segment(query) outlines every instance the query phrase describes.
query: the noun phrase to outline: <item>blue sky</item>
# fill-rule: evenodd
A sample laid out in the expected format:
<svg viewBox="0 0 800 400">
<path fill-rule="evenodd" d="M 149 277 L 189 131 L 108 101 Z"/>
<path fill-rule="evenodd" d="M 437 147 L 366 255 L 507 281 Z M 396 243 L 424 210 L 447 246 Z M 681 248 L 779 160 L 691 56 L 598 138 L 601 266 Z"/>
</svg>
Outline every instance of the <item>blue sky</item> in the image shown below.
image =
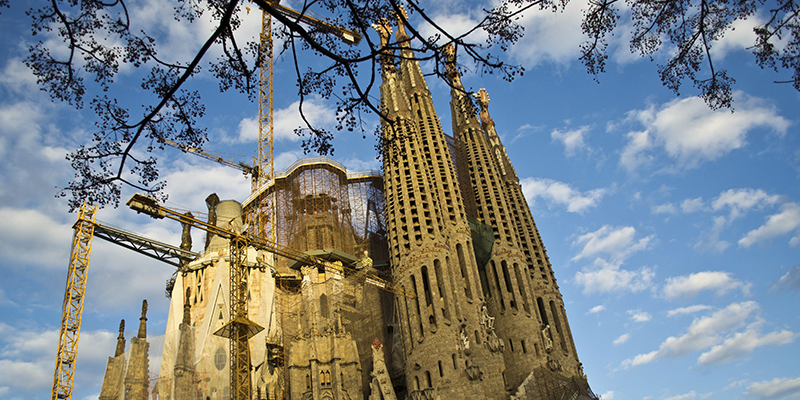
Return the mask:
<svg viewBox="0 0 800 400">
<path fill-rule="evenodd" d="M 800 92 L 772 81 L 789 79 L 787 74 L 761 70 L 746 49 L 752 42 L 751 26 L 765 17 L 760 14 L 742 22 L 713 48 L 714 57 L 736 78 L 734 110 L 710 111 L 688 85 L 678 98 L 658 82 L 656 65 L 666 54 L 655 54 L 656 63 L 630 55 L 623 41 L 629 28 L 624 24 L 611 42 L 608 72 L 594 82 L 577 61 L 582 3 L 573 1 L 564 13 L 541 12 L 525 15 L 526 36 L 506 56 L 527 68 L 524 76 L 509 84 L 492 76 L 464 75 L 464 85 L 475 90 L 485 86 L 491 98 L 489 109 L 522 183 L 559 281 L 574 338 L 592 388 L 605 399 L 779 399 L 800 397 L 800 306 L 800 136 Z M 74 214 L 68 214 L 65 201 L 54 196 L 73 176 L 64 155 L 92 135 L 94 118 L 89 112 L 50 102 L 22 62 L 31 41 L 25 10 L 36 2 L 18 2 L 0 14 L 0 210 L 0 390 L 0 398 L 45 398 L 51 385 Z M 150 301 L 149 335 L 164 334 L 168 301 L 163 294 L 172 268 L 96 239 L 90 266 L 74 398 L 97 398 L 107 357 L 113 354 L 118 319 L 127 319 L 127 339 L 135 333 L 142 298 Z M 171 206 L 204 211 L 204 197 L 215 191 L 224 199 L 245 199 L 250 183 L 237 171 L 168 149 L 159 158 Z M 210 77 L 202 74 L 194 84 L 207 91 L 209 150 L 253 157 L 256 151 L 256 105 L 235 93 L 218 94 Z M 285 59 L 275 65 L 276 168 L 284 168 L 303 155 L 300 142 L 291 132 L 299 124 L 291 66 Z M 155 0 L 132 2 L 131 10 L 143 27 L 160 29 L 168 38 L 164 54 L 190 54 L 210 25 L 204 22 L 190 28 L 170 25 L 169 10 Z M 100 209 L 98 219 L 175 245 L 181 241 L 179 224 L 148 219 L 125 209 Z M 335 140 L 335 158 L 352 169 L 378 168 L 373 137 L 346 133 Z M 429 7 L 436 21 L 456 32 L 477 18 L 479 6 L 443 1 Z M 449 132 L 449 92 L 443 83 L 428 80 L 445 130 Z M 141 102 L 136 72 L 128 69 L 117 82 L 121 99 Z M 332 127 L 334 105 L 312 98 L 315 122 Z M 259 18 L 246 18 L 242 35 L 256 35 Z"/>
</svg>

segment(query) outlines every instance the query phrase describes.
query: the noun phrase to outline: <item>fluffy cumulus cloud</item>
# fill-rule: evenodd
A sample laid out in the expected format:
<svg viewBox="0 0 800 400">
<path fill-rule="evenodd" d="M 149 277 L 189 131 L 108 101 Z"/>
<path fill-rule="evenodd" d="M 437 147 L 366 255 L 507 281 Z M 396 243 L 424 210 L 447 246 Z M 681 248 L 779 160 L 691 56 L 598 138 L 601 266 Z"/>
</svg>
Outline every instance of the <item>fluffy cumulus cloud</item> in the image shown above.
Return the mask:
<svg viewBox="0 0 800 400">
<path fill-rule="evenodd" d="M 706 350 L 698 357 L 698 365 L 714 365 L 730 362 L 749 355 L 756 347 L 771 345 L 780 345 L 792 342 L 798 334 L 785 330 L 764 334 L 760 331 L 765 322 L 759 317 L 760 307 L 755 301 L 749 301 L 740 303 L 733 303 L 723 309 L 694 320 L 682 335 L 669 337 L 663 341 L 657 350 L 637 355 L 622 362 L 620 368 L 630 368 L 653 362 L 662 358 L 679 358 L 695 352 Z"/>
<path fill-rule="evenodd" d="M 585 137 L 592 128 L 588 126 L 581 126 L 580 128 L 571 130 L 566 129 L 563 131 L 556 129 L 551 132 L 551 137 L 553 141 L 557 141 L 563 144 L 565 148 L 565 155 L 568 157 L 574 156 L 577 152 L 588 148 L 584 140 Z"/>
<path fill-rule="evenodd" d="M 743 188 L 724 190 L 703 210 L 718 213 L 724 213 L 728 215 L 717 215 L 712 218 L 712 225 L 710 229 L 702 234 L 694 247 L 701 250 L 709 250 L 715 252 L 722 252 L 730 247 L 731 243 L 721 238 L 726 229 L 735 221 L 752 211 L 762 211 L 774 207 L 784 201 L 782 196 L 769 194 L 760 189 Z M 791 226 L 792 214 L 792 203 L 782 206 L 789 209 L 786 214 L 778 214 L 772 222 L 768 221 L 761 231 L 756 230 L 750 232 L 754 235 L 750 238 L 745 237 L 740 240 L 740 246 L 747 247 L 754 242 L 764 240 L 785 232 L 781 231 L 788 221 Z M 687 210 L 695 208 L 694 200 L 687 200 L 691 203 L 685 203 Z M 701 198 L 696 207 L 703 207 Z"/>
<path fill-rule="evenodd" d="M 587 233 L 578 237 L 573 243 L 573 246 L 583 245 L 583 247 L 579 253 L 572 258 L 573 261 L 583 259 L 590 258 L 598 256 L 603 257 L 609 262 L 618 262 L 623 260 L 635 252 L 647 249 L 655 235 L 652 235 L 636 240 L 636 230 L 633 226 L 616 227 L 605 225 L 596 231 Z"/>
<path fill-rule="evenodd" d="M 661 205 L 653 206 L 651 208 L 651 212 L 654 214 L 677 214 L 678 212 L 677 208 L 671 203 L 666 203 Z"/>
<path fill-rule="evenodd" d="M 701 354 L 698 359 L 698 364 L 703 365 L 715 365 L 730 362 L 741 358 L 752 352 L 757 347 L 772 345 L 773 346 L 791 343 L 797 335 L 791 331 L 785 330 L 777 331 L 762 335 L 759 328 L 764 323 L 761 321 L 756 321 L 748 326 L 744 332 L 737 332 L 733 336 L 729 337 L 722 343 L 713 347 L 708 351 Z"/>
<path fill-rule="evenodd" d="M 746 394 L 755 396 L 761 399 L 771 399 L 796 398 L 800 393 L 800 377 L 796 378 L 777 378 L 770 380 L 758 382 L 748 385 Z"/>
<path fill-rule="evenodd" d="M 714 211 L 720 211 L 726 208 L 730 210 L 728 220 L 731 221 L 741 216 L 749 210 L 754 208 L 763 210 L 768 207 L 772 207 L 780 202 L 782 196 L 776 195 L 770 195 L 760 189 L 741 188 L 743 189 L 730 189 L 719 194 L 719 196 L 712 201 L 711 206 Z"/>
<path fill-rule="evenodd" d="M 606 225 L 596 231 L 587 233 L 580 236 L 573 242 L 572 246 L 582 246 L 580 252 L 572 258 L 572 262 L 584 259 L 593 260 L 591 265 L 584 268 L 575 274 L 575 282 L 584 288 L 584 293 L 600 293 L 616 291 L 627 291 L 638 292 L 651 286 L 654 273 L 651 268 L 643 267 L 635 271 L 622 269 L 621 266 L 632 253 L 648 249 L 655 236 L 651 235 L 637 240 L 635 228 L 629 226 L 616 228 Z"/>
<path fill-rule="evenodd" d="M 775 214 L 769 216 L 764 224 L 758 228 L 750 231 L 738 241 L 739 246 L 747 248 L 754 244 L 767 242 L 771 239 L 785 234 L 794 232 L 794 236 L 790 239 L 789 244 L 793 246 L 800 244 L 800 205 L 793 202 L 782 205 L 779 213 Z"/>
<path fill-rule="evenodd" d="M 692 297 L 703 291 L 713 291 L 718 295 L 722 295 L 733 289 L 740 289 L 744 294 L 749 295 L 749 289 L 750 285 L 742 282 L 732 277 L 731 273 L 720 271 L 705 271 L 683 276 L 672 277 L 668 278 L 665 285 L 662 290 L 662 296 L 670 300 Z"/>
<path fill-rule="evenodd" d="M 295 129 L 307 127 L 300 113 L 300 100 L 294 102 L 286 108 L 279 109 L 274 111 L 273 132 L 273 139 L 275 142 L 283 140 L 294 141 L 299 141 L 302 137 L 295 134 Z M 303 104 L 303 114 L 314 127 L 331 129 L 335 121 L 335 110 L 331 109 L 328 103 L 319 98 L 312 98 L 306 100 Z M 241 119 L 238 128 L 238 136 L 234 141 L 239 143 L 256 142 L 258 139 L 258 124 L 257 117 Z"/>
<path fill-rule="evenodd" d="M 525 197 L 531 206 L 535 206 L 537 199 L 541 199 L 545 201 L 549 207 L 560 206 L 566 207 L 567 211 L 580 214 L 585 213 L 588 209 L 596 207 L 602 198 L 608 193 L 607 189 L 597 189 L 581 192 L 571 187 L 569 184 L 549 179 L 531 178 L 526 178 L 521 181 Z"/>
<path fill-rule="evenodd" d="M 788 272 L 779 279 L 779 280 L 773 287 L 778 290 L 787 290 L 800 291 L 800 265 L 797 265 L 790 268 Z"/>
<path fill-rule="evenodd" d="M 632 173 L 657 161 L 660 154 L 657 150 L 663 150 L 672 161 L 666 168 L 688 169 L 697 167 L 702 162 L 715 160 L 735 150 L 747 146 L 747 134 L 756 129 L 768 129 L 781 135 L 785 134 L 790 124 L 788 120 L 779 115 L 775 106 L 768 104 L 761 99 L 736 92 L 735 96 L 737 107 L 736 114 L 725 110 L 711 111 L 699 97 L 683 98 L 676 99 L 660 106 L 653 105 L 643 110 L 633 110 L 628 113 L 628 120 L 641 125 L 644 129 L 633 130 L 626 134 L 628 142 L 621 153 L 620 165 Z"/>
<path fill-rule="evenodd" d="M 535 7 L 525 13 L 518 21 L 525 29 L 525 34 L 517 44 L 510 51 L 511 55 L 517 60 L 527 65 L 535 65 L 543 63 L 553 63 L 565 65 L 578 58 L 579 46 L 585 39 L 581 32 L 580 25 L 583 16 L 582 11 L 582 2 L 570 2 L 562 12 L 557 13 L 542 11 Z"/>
<path fill-rule="evenodd" d="M 636 322 L 646 322 L 651 320 L 652 319 L 652 315 L 646 312 L 636 309 L 638 310 L 629 310 L 626 312 L 630 315 L 630 319 Z"/>
<path fill-rule="evenodd" d="M 0 386 L 13 398 L 36 398 L 42 389 L 52 385 L 54 358 L 58 341 L 58 331 L 54 329 L 34 329 L 17 327 L 0 322 L 0 372 Z M 101 372 L 107 358 L 114 348 L 116 335 L 106 331 L 94 331 L 88 330 L 81 332 L 81 342 L 92 344 L 78 347 L 78 358 L 80 362 L 76 364 L 76 385 L 91 386 L 102 380 L 102 375 L 98 375 L 97 371 Z"/>
<path fill-rule="evenodd" d="M 697 198 L 689 199 L 684 200 L 681 204 L 681 210 L 685 213 L 691 213 L 700 210 L 704 205 L 702 197 Z"/>
</svg>

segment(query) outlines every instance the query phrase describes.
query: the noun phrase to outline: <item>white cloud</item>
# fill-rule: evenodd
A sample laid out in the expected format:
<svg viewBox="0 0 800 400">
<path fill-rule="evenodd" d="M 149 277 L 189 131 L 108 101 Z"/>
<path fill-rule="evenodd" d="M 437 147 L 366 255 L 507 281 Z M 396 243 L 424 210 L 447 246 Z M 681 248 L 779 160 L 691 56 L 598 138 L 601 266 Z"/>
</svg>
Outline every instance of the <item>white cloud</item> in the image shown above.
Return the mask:
<svg viewBox="0 0 800 400">
<path fill-rule="evenodd" d="M 577 151 L 587 149 L 587 146 L 584 141 L 584 137 L 587 135 L 591 128 L 590 126 L 581 126 L 580 128 L 573 130 L 566 130 L 562 131 L 557 129 L 551 132 L 551 136 L 552 140 L 561 142 L 565 148 L 565 155 L 568 157 L 574 156 Z"/>
<path fill-rule="evenodd" d="M 625 343 L 626 342 L 627 342 L 631 335 L 627 333 L 620 336 L 612 342 L 615 346 L 617 346 Z"/>
<path fill-rule="evenodd" d="M 792 266 L 786 274 L 782 276 L 779 280 L 773 287 L 778 290 L 789 290 L 800 291 L 800 266 Z"/>
<path fill-rule="evenodd" d="M 698 359 L 698 364 L 703 365 L 716 365 L 730 362 L 741 358 L 752 352 L 755 348 L 770 345 L 774 346 L 787 344 L 792 342 L 797 335 L 791 331 L 785 330 L 773 332 L 765 335 L 761 335 L 759 327 L 764 323 L 757 321 L 748 326 L 744 332 L 737 332 L 733 336 L 729 337 L 722 343 L 711 348 L 709 351 L 702 353 Z"/>
<path fill-rule="evenodd" d="M 738 241 L 739 247 L 749 247 L 756 243 L 762 243 L 777 236 L 791 232 L 800 230 L 800 205 L 793 202 L 787 203 L 781 206 L 781 212 L 768 217 L 766 223 L 760 227 L 747 233 L 745 236 Z M 800 232 L 796 232 L 796 235 L 790 241 L 790 245 L 795 246 L 800 243 Z"/>
<path fill-rule="evenodd" d="M 589 310 L 587 313 L 588 314 L 596 314 L 606 309 L 604 305 L 597 305 Z"/>
<path fill-rule="evenodd" d="M 590 208 L 596 207 L 600 200 L 608 193 L 608 189 L 596 189 L 581 193 L 580 191 L 572 188 L 569 184 L 548 179 L 530 178 L 525 178 L 521 182 L 525 196 L 531 206 L 535 205 L 537 198 L 542 198 L 548 203 L 550 207 L 557 205 L 566 206 L 568 212 L 582 214 Z"/>
<path fill-rule="evenodd" d="M 692 399 L 696 397 L 697 397 L 695 391 L 689 391 L 691 392 L 681 395 L 679 395 L 666 398 L 665 400 L 685 400 Z"/>
<path fill-rule="evenodd" d="M 0 77 L 0 83 L 11 90 L 18 94 L 24 95 L 38 92 L 35 75 L 25 66 L 20 58 L 16 57 L 9 60 Z"/>
<path fill-rule="evenodd" d="M 744 294 L 749 295 L 749 286 L 738 280 L 733 278 L 729 272 L 715 271 L 704 271 L 685 276 L 669 277 L 662 291 L 662 295 L 669 300 L 692 297 L 703 291 L 716 291 L 718 297 L 733 289 L 740 288 Z"/>
<path fill-rule="evenodd" d="M 720 194 L 711 204 L 714 211 L 719 211 L 726 207 L 730 208 L 730 212 L 728 219 L 729 224 L 733 220 L 741 216 L 745 212 L 753 208 L 762 209 L 773 206 L 780 202 L 781 197 L 778 195 L 769 195 L 761 189 L 753 190 L 755 189 L 744 188 L 746 189 L 730 189 Z"/>
<path fill-rule="evenodd" d="M 762 399 L 775 399 L 792 397 L 796 397 L 800 392 L 800 377 L 796 378 L 778 378 L 768 381 L 763 381 L 754 383 L 748 386 L 746 394 L 756 396 Z"/>
<path fill-rule="evenodd" d="M 0 387 L 5 387 L 7 392 L 24 393 L 34 393 L 52 384 L 54 356 L 56 354 L 59 332 L 54 329 L 39 330 L 23 329 L 0 322 L 0 330 L 3 334 L 0 340 L 0 372 Z M 115 342 L 115 336 L 109 332 L 100 330 L 85 330 L 80 333 L 83 346 L 78 346 L 78 352 L 76 368 L 76 384 L 81 385 L 103 377 L 91 372 L 99 370 L 113 351 Z"/>
<path fill-rule="evenodd" d="M 763 25 L 764 21 L 757 15 L 753 15 L 743 20 L 738 18 L 731 23 L 731 29 L 728 29 L 725 33 L 714 45 L 710 50 L 711 57 L 718 60 L 722 60 L 727 53 L 739 50 L 744 50 L 754 45 L 756 37 L 753 29 L 758 26 Z"/>
<path fill-rule="evenodd" d="M 651 314 L 638 310 L 628 310 L 627 313 L 632 316 L 630 317 L 632 321 L 639 322 L 646 322 L 651 320 L 652 318 Z"/>
<path fill-rule="evenodd" d="M 690 314 L 711 309 L 711 306 L 703 305 L 692 305 L 694 306 L 683 307 L 674 309 L 667 312 L 667 317 L 673 317 L 679 315 Z"/>
<path fill-rule="evenodd" d="M 670 336 L 660 345 L 659 349 L 651 352 L 637 355 L 631 359 L 627 359 L 622 362 L 621 367 L 626 368 L 633 367 L 649 363 L 663 357 L 676 358 L 717 344 L 722 341 L 722 335 L 730 331 L 741 328 L 747 319 L 760 310 L 757 303 L 751 301 L 740 303 L 733 303 L 724 309 L 717 311 L 710 315 L 694 320 L 685 333 L 679 337 Z"/>
<path fill-rule="evenodd" d="M 5 208 L 0 208 L 0 218 L 3 222 L 3 229 L 0 229 L 0 250 L 4 253 L 6 258 L 25 265 L 35 265 L 53 270 L 62 271 L 69 261 L 69 247 L 71 242 L 73 221 L 63 223 L 55 220 L 38 210 L 29 209 Z M 36 257 L 30 257 L 33 253 Z"/>
<path fill-rule="evenodd" d="M 273 134 L 273 138 L 274 142 L 285 140 L 296 142 L 302 138 L 295 133 L 295 129 L 300 128 L 306 128 L 306 124 L 303 120 L 299 110 L 300 102 L 301 101 L 297 100 L 287 107 L 280 109 L 274 111 Z M 335 110 L 329 107 L 328 102 L 320 98 L 311 98 L 304 101 L 303 106 L 303 113 L 311 124 L 316 128 L 324 128 L 331 129 L 335 121 Z M 258 136 L 258 124 L 257 117 L 243 119 L 239 122 L 237 142 L 242 143 L 257 142 Z"/>
<path fill-rule="evenodd" d="M 677 214 L 678 212 L 674 205 L 671 203 L 667 203 L 651 207 L 651 212 L 654 214 Z"/>
<path fill-rule="evenodd" d="M 600 395 L 600 399 L 605 400 L 610 400 L 614 399 L 616 393 L 612 390 L 610 390 Z"/>
<path fill-rule="evenodd" d="M 643 110 L 633 110 L 628 113 L 628 120 L 636 122 L 644 126 L 644 130 L 631 131 L 627 134 L 628 143 L 621 153 L 620 164 L 631 173 L 635 173 L 639 168 L 655 160 L 654 150 L 661 149 L 675 162 L 674 166 L 681 170 L 694 168 L 704 161 L 712 161 L 747 145 L 746 137 L 749 132 L 758 128 L 767 128 L 781 135 L 785 134 L 791 122 L 778 115 L 776 107 L 767 103 L 763 100 L 737 91 L 734 95 L 736 102 L 736 113 L 725 110 L 711 111 L 700 97 L 679 98 L 657 107 L 653 105 Z"/>
<path fill-rule="evenodd" d="M 527 65 L 536 65 L 547 62 L 565 65 L 578 58 L 579 52 L 579 44 L 585 40 L 580 28 L 582 17 L 582 8 L 585 3 L 577 2 L 570 2 L 563 12 L 556 13 L 547 11 L 542 11 L 535 7 L 526 13 L 518 22 L 525 27 L 525 35 L 510 51 L 512 57 Z"/>
<path fill-rule="evenodd" d="M 305 156 L 302 150 L 295 150 L 279 153 L 275 158 L 275 168 L 276 172 L 285 170 L 289 168 L 292 164 Z"/>
<path fill-rule="evenodd" d="M 579 245 L 583 245 L 582 249 L 577 255 L 572 258 L 573 261 L 585 258 L 588 258 L 603 254 L 607 255 L 610 262 L 618 262 L 623 260 L 633 253 L 647 249 L 650 243 L 654 238 L 654 234 L 635 241 L 636 229 L 631 226 L 627 226 L 615 228 L 605 225 L 596 231 L 579 236 L 572 244 L 574 246 Z"/>
<path fill-rule="evenodd" d="M 620 158 L 620 164 L 627 169 L 629 173 L 633 173 L 642 166 L 650 165 L 655 160 L 654 156 L 645 153 L 645 151 L 653 147 L 653 142 L 648 131 L 631 131 L 626 134 L 628 139 L 628 143 L 621 153 Z"/>
<path fill-rule="evenodd" d="M 575 283 L 583 287 L 584 294 L 602 293 L 628 291 L 633 292 L 639 292 L 652 286 L 652 280 L 655 274 L 651 268 L 643 267 L 635 271 L 621 269 L 618 265 L 606 264 L 599 268 L 588 268 L 576 273 L 575 278 Z"/>
<path fill-rule="evenodd" d="M 625 270 L 620 268 L 623 263 L 632 253 L 647 249 L 654 238 L 654 234 L 635 241 L 636 229 L 630 226 L 616 228 L 606 225 L 595 231 L 579 236 L 571 245 L 583 245 L 582 249 L 571 261 L 594 258 L 592 265 L 584 268 L 575 274 L 575 282 L 584 287 L 584 293 L 601 293 L 615 291 L 630 291 L 635 292 L 643 290 L 651 286 L 654 273 L 652 269 L 643 267 L 636 271 Z"/>
<path fill-rule="evenodd" d="M 704 203 L 702 197 L 697 198 L 684 200 L 681 204 L 681 210 L 685 213 L 691 213 L 699 210 L 703 207 Z"/>
</svg>

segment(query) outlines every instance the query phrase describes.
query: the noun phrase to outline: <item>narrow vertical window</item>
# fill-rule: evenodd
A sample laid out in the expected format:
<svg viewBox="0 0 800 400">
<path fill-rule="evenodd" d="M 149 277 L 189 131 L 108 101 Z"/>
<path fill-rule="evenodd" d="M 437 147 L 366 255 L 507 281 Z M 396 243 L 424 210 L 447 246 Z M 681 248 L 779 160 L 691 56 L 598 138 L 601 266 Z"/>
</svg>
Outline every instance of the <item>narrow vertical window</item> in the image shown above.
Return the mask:
<svg viewBox="0 0 800 400">
<path fill-rule="evenodd" d="M 415 323 L 419 325 L 420 335 L 424 337 L 424 328 L 422 324 L 422 314 L 421 312 L 422 306 L 420 303 L 420 297 L 417 286 L 416 282 L 416 278 L 413 274 L 411 277 L 412 285 L 414 291 L 415 299 L 413 300 L 416 305 L 416 319 Z M 421 341 L 421 336 L 420 338 Z"/>
<path fill-rule="evenodd" d="M 505 306 L 504 297 L 502 292 L 502 288 L 500 284 L 499 276 L 495 265 L 494 260 L 490 260 L 490 264 L 494 275 L 498 295 L 499 295 L 501 307 L 501 311 L 505 311 Z"/>
<path fill-rule="evenodd" d="M 561 346 L 564 351 L 568 351 L 567 348 L 566 343 L 563 332 L 561 327 L 560 320 L 554 301 L 551 300 L 549 304 L 550 304 L 551 311 L 554 319 L 554 323 L 556 327 L 557 332 L 560 338 Z"/>
<path fill-rule="evenodd" d="M 537 298 L 537 303 L 540 314 L 541 319 L 543 324 L 548 325 L 550 325 L 549 324 L 546 312 L 544 306 L 543 299 L 540 297 Z"/>
<path fill-rule="evenodd" d="M 528 301 L 528 297 L 526 289 L 526 285 L 525 285 L 521 275 L 519 265 L 516 263 L 514 263 L 513 266 L 520 293 L 522 297 L 523 309 L 529 316 L 531 311 L 530 306 Z"/>
<path fill-rule="evenodd" d="M 504 280 L 506 287 L 506 291 L 510 294 L 510 298 L 509 303 L 511 307 L 516 310 L 517 308 L 515 293 L 508 269 L 507 263 L 504 259 L 501 264 Z"/>
<path fill-rule="evenodd" d="M 463 247 L 461 243 L 457 243 L 456 247 L 459 265 L 466 297 L 471 300 L 472 296 L 471 284 L 469 278 L 469 274 L 467 270 L 465 257 L 464 256 Z"/>
<path fill-rule="evenodd" d="M 437 282 L 437 286 L 441 300 L 442 314 L 445 319 L 450 320 L 449 308 L 450 310 L 449 296 L 445 289 L 444 284 L 444 279 L 440 261 L 436 258 L 434 261 L 434 266 L 435 274 Z"/>
</svg>

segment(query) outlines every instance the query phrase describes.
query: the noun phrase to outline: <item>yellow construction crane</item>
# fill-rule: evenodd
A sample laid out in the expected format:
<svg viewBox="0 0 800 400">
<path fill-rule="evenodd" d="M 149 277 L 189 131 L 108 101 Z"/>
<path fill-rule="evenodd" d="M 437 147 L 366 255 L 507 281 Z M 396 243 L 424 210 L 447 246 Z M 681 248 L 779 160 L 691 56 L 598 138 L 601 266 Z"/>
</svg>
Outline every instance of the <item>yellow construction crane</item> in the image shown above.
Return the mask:
<svg viewBox="0 0 800 400">
<path fill-rule="evenodd" d="M 79 217 L 74 227 L 74 234 L 63 307 L 60 333 L 54 377 L 51 400 L 62 399 L 70 399 L 72 395 L 74 373 L 80 332 L 84 297 L 88 267 L 90 258 L 96 211 L 97 207 L 84 203 L 79 210 Z"/>
<path fill-rule="evenodd" d="M 97 237 L 174 266 L 179 268 L 181 264 L 197 258 L 199 254 L 121 229 L 106 225 L 96 220 L 96 206 L 84 203 L 79 210 L 79 215 L 74 227 L 74 234 L 62 313 L 62 317 L 51 399 L 71 399 L 74 377 L 87 275 L 93 239 Z"/>
<path fill-rule="evenodd" d="M 63 307 L 61 326 L 51 399 L 71 399 L 80 330 L 87 272 L 95 228 L 99 226 L 95 222 L 96 206 L 85 204 L 80 209 L 76 224 Z M 231 240 L 231 295 L 232 319 L 224 335 L 231 338 L 231 359 L 238 361 L 231 370 L 231 386 L 234 390 L 233 399 L 250 399 L 248 338 L 253 335 L 257 325 L 246 319 L 246 274 L 242 275 L 241 268 L 233 268 L 233 264 L 242 265 L 247 246 L 270 250 L 275 254 L 314 265 L 324 261 L 288 249 L 275 247 L 273 236 L 266 240 L 225 231 L 198 220 L 191 219 L 192 225 Z M 259 69 L 259 126 L 258 157 L 253 166 L 234 162 L 211 154 L 201 149 L 185 146 L 161 137 L 162 142 L 182 150 L 237 169 L 252 177 L 253 192 L 274 178 L 273 141 L 273 46 L 270 14 L 262 9 L 262 30 L 260 38 L 261 54 L 267 54 Z M 336 34 L 347 44 L 357 44 L 362 36 L 357 32 L 335 26 L 283 6 L 274 1 L 266 1 L 274 11 L 326 32 Z M 176 254 L 164 250 L 168 245 L 152 247 L 155 241 L 147 240 L 139 244 L 140 248 L 127 246 L 118 241 L 106 239 L 163 261 Z M 257 231 L 262 237 L 266 224 L 266 218 L 274 218 L 274 210 L 263 211 L 265 207 L 259 207 L 262 211 L 256 215 Z M 361 277 L 368 283 L 390 290 L 395 290 L 391 284 L 376 277 Z M 186 222 L 188 218 L 173 210 L 163 212 L 171 218 Z M 107 229 L 108 237 L 118 237 L 119 232 Z M 141 248 L 147 248 L 158 257 L 144 252 Z M 238 318 L 244 309 L 244 319 Z"/>
<path fill-rule="evenodd" d="M 320 258 L 248 234 L 244 228 L 234 231 L 222 228 L 188 216 L 179 211 L 161 206 L 155 199 L 137 193 L 126 203 L 131 209 L 158 219 L 167 218 L 202 229 L 209 233 L 229 240 L 230 264 L 229 268 L 230 288 L 230 320 L 214 334 L 230 339 L 231 373 L 231 400 L 251 399 L 252 387 L 250 372 L 250 362 L 249 339 L 264 328 L 249 319 L 247 303 L 248 284 L 247 279 L 247 248 L 252 247 L 257 250 L 264 250 L 322 270 L 329 270 L 333 272 L 341 272 L 345 277 L 408 297 L 415 297 L 389 282 L 376 276 L 345 267 L 336 266 Z"/>
<path fill-rule="evenodd" d="M 274 178 L 274 161 L 273 78 L 273 46 L 271 16 L 267 10 L 262 10 L 262 31 L 260 37 L 260 50 L 265 56 L 259 68 L 259 113 L 258 120 L 259 124 L 258 155 L 255 165 L 257 172 L 253 177 L 252 191 L 254 192 Z M 356 45 L 361 39 L 361 35 L 357 32 L 342 27 L 338 27 L 283 6 L 277 1 L 266 0 L 266 3 L 276 12 L 316 28 L 322 31 L 337 35 L 346 43 Z M 268 219 L 274 221 L 274 209 L 266 212 L 262 210 L 268 208 L 262 200 L 260 210 L 255 216 L 254 227 L 259 236 L 263 238 Z M 274 242 L 273 230 L 266 234 L 266 240 Z"/>
</svg>

